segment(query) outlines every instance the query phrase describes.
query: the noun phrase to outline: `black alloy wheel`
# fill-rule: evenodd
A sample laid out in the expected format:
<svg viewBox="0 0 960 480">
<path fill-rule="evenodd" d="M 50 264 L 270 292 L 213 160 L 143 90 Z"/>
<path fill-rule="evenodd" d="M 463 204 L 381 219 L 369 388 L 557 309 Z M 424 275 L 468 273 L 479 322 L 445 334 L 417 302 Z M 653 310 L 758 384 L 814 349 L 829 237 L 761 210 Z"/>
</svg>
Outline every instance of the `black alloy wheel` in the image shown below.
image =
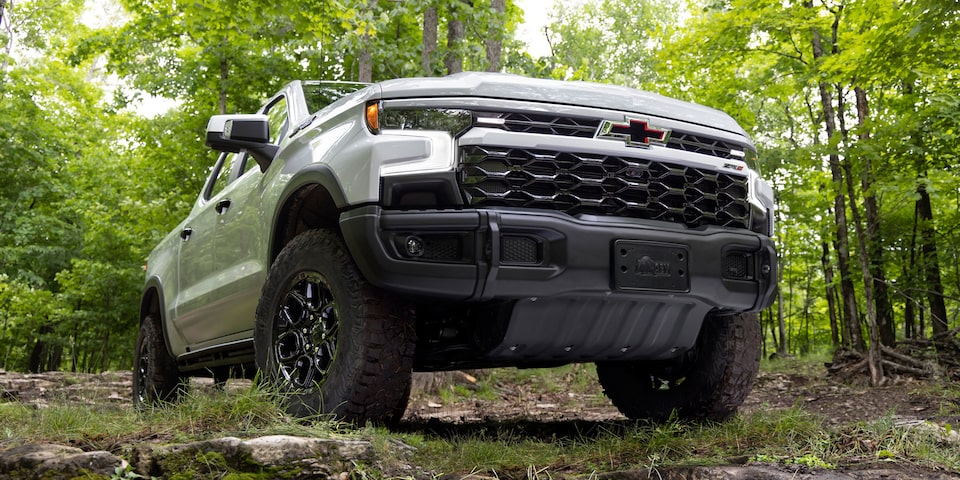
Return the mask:
<svg viewBox="0 0 960 480">
<path fill-rule="evenodd" d="M 287 411 L 296 416 L 331 415 L 337 419 L 359 423 L 369 421 L 389 424 L 398 421 L 406 407 L 410 391 L 415 341 L 414 319 L 409 305 L 395 296 L 374 287 L 363 277 L 338 232 L 330 230 L 308 230 L 298 235 L 285 246 L 271 265 L 257 309 L 254 337 L 256 362 L 263 379 L 285 397 Z"/>
<path fill-rule="evenodd" d="M 310 390 L 321 386 L 337 354 L 337 337 L 339 321 L 338 306 L 325 278 L 321 274 L 314 272 L 305 272 L 294 278 L 287 290 L 274 322 L 274 341 L 273 355 L 283 378 L 296 388 Z"/>
</svg>

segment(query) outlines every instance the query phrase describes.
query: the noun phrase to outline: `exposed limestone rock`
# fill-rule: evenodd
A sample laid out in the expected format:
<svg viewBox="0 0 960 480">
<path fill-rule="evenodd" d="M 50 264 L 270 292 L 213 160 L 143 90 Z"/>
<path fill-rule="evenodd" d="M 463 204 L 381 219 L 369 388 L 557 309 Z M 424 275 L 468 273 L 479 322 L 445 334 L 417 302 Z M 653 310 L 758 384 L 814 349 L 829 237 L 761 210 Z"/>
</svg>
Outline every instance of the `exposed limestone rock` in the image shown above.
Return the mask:
<svg viewBox="0 0 960 480">
<path fill-rule="evenodd" d="M 124 461 L 108 452 L 102 451 L 85 452 L 78 448 L 49 444 L 36 444 L 23 446 L 0 452 L 0 478 L 41 478 L 48 479 L 73 478 L 86 475 L 104 475 L 108 477 L 114 473 L 117 467 L 126 466 Z"/>
<path fill-rule="evenodd" d="M 231 437 L 169 446 L 142 445 L 134 450 L 131 461 L 134 470 L 140 475 L 170 478 L 180 475 L 189 478 L 193 476 L 216 476 L 239 472 L 270 474 L 286 478 L 300 478 L 341 479 L 355 468 L 355 463 L 372 463 L 374 459 L 373 447 L 369 442 L 296 437 L 279 435 L 262 437 L 246 441 Z"/>
<path fill-rule="evenodd" d="M 331 440 L 327 439 L 295 437 L 291 436 L 277 435 L 257 438 L 245 442 L 250 449 L 253 460 L 267 466 L 280 466 L 306 459 L 322 459 L 326 462 L 350 465 L 351 461 L 366 462 L 373 462 L 374 454 L 372 445 L 366 441 Z"/>
</svg>

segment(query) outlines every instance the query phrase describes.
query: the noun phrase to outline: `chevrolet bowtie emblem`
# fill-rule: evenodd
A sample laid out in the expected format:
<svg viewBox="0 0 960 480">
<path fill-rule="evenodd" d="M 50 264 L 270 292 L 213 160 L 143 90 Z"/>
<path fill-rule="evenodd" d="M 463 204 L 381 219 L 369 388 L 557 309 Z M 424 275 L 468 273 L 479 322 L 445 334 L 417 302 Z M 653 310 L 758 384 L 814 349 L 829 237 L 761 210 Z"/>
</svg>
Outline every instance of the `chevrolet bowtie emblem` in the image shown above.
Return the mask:
<svg viewBox="0 0 960 480">
<path fill-rule="evenodd" d="M 596 138 L 605 139 L 619 139 L 625 141 L 627 146 L 648 148 L 653 144 L 665 144 L 669 138 L 670 130 L 666 129 L 661 129 L 650 126 L 646 120 L 633 118 L 626 118 L 624 122 L 620 123 L 607 120 L 602 121 L 596 135 Z"/>
</svg>

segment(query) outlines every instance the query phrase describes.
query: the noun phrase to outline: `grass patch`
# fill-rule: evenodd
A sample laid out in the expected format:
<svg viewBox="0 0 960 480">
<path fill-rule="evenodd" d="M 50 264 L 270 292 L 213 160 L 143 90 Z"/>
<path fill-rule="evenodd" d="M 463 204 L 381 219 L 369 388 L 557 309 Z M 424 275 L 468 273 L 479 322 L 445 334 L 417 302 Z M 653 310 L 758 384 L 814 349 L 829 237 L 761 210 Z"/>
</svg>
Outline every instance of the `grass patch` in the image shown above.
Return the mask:
<svg viewBox="0 0 960 480">
<path fill-rule="evenodd" d="M 486 370 L 481 382 L 496 385 L 506 385 L 525 386 L 535 392 L 567 392 L 581 394 L 598 393 L 600 389 L 594 364 L 572 364 L 554 368 L 537 368 L 531 369 L 505 368 Z"/>
<path fill-rule="evenodd" d="M 891 417 L 869 424 L 830 428 L 820 417 L 796 408 L 777 411 L 761 409 L 752 415 L 737 417 L 724 423 L 671 421 L 660 425 L 629 422 L 613 422 L 597 425 L 584 424 L 589 430 L 558 435 L 544 435 L 541 428 L 530 430 L 521 425 L 494 425 L 481 429 L 441 435 L 423 434 L 413 461 L 427 470 L 444 474 L 486 473 L 509 478 L 523 478 L 533 471 L 544 477 L 551 473 L 587 474 L 623 470 L 647 470 L 671 466 L 691 466 L 736 464 L 754 462 L 795 465 L 816 469 L 833 469 L 838 465 L 880 461 L 898 461 L 924 466 L 960 470 L 960 449 L 941 441 L 928 431 L 897 426 Z"/>
<path fill-rule="evenodd" d="M 810 355 L 800 356 L 776 357 L 771 359 L 765 358 L 761 358 L 761 371 L 769 373 L 789 374 L 809 377 L 814 378 L 821 378 L 825 374 L 824 365 L 832 361 L 832 355 L 829 353 L 815 353 Z"/>
<path fill-rule="evenodd" d="M 255 386 L 242 391 L 191 392 L 180 403 L 164 405 L 138 412 L 129 405 L 90 406 L 86 405 L 54 405 L 39 407 L 17 403 L 0 403 L 0 446 L 7 448 L 32 443 L 52 443 L 69 444 L 98 449 L 113 450 L 119 444 L 144 440 L 159 439 L 165 442 L 184 442 L 228 436 L 249 437 L 272 434 L 286 434 L 324 437 L 343 436 L 347 430 L 339 423 L 324 418 L 306 419 L 293 419 L 283 413 L 282 398 Z"/>
<path fill-rule="evenodd" d="M 325 438 L 369 438 L 377 453 L 376 465 L 357 465 L 357 478 L 374 479 L 411 475 L 411 465 L 424 476 L 475 473 L 501 478 L 547 478 L 558 475 L 581 475 L 624 470 L 652 471 L 663 467 L 736 464 L 766 462 L 826 470 L 848 464 L 891 461 L 960 471 L 960 448 L 946 440 L 956 425 L 908 427 L 898 424 L 892 414 L 872 422 L 837 427 L 798 407 L 776 410 L 764 407 L 722 423 L 674 421 L 659 424 L 625 421 L 596 422 L 582 421 L 526 422 L 520 420 L 458 425 L 444 422 L 405 426 L 406 434 L 375 427 L 352 428 L 324 418 L 293 419 L 283 413 L 283 398 L 254 386 L 224 391 L 196 390 L 179 403 L 136 413 L 129 405 L 107 406 L 55 405 L 41 408 L 15 403 L 0 403 L 0 449 L 31 443 L 57 443 L 122 452 L 141 442 L 178 443 L 231 436 L 246 438 L 275 434 Z M 594 367 L 584 365 L 542 370 L 500 369 L 478 375 L 477 389 L 452 389 L 452 396 L 493 395 L 503 387 L 524 391 L 599 392 Z M 922 394 L 942 399 L 945 411 L 952 411 L 960 394 L 960 386 L 924 389 Z M 796 373 L 817 365 L 817 360 L 787 359 L 765 362 L 764 367 Z"/>
</svg>

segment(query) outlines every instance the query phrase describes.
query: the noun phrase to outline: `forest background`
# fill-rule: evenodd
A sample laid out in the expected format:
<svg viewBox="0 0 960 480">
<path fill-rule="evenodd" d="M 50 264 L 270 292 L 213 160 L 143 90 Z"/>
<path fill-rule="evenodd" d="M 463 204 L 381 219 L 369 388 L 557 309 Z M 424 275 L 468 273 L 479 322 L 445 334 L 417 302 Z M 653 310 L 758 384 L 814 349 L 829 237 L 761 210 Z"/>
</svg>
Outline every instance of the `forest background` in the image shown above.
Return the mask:
<svg viewBox="0 0 960 480">
<path fill-rule="evenodd" d="M 374 80 L 475 70 L 502 71 L 537 77 L 604 82 L 632 86 L 718 108 L 734 116 L 757 141 L 763 173 L 777 191 L 776 239 L 780 256 L 780 293 L 774 306 L 762 314 L 765 354 L 827 354 L 937 336 L 957 337 L 960 303 L 960 2 L 935 0 L 587 0 L 554 4 L 527 2 L 528 8 L 552 9 L 544 32 L 550 52 L 533 57 L 515 34 L 526 13 L 512 0 L 401 0 L 220 1 L 120 0 L 118 4 L 77 0 L 0 0 L 0 369 L 20 371 L 130 369 L 136 333 L 143 264 L 150 249 L 189 212 L 216 156 L 203 145 L 204 126 L 212 113 L 253 113 L 270 94 L 292 79 Z M 169 99 L 172 107 L 161 114 L 145 114 L 154 97 Z"/>
</svg>

